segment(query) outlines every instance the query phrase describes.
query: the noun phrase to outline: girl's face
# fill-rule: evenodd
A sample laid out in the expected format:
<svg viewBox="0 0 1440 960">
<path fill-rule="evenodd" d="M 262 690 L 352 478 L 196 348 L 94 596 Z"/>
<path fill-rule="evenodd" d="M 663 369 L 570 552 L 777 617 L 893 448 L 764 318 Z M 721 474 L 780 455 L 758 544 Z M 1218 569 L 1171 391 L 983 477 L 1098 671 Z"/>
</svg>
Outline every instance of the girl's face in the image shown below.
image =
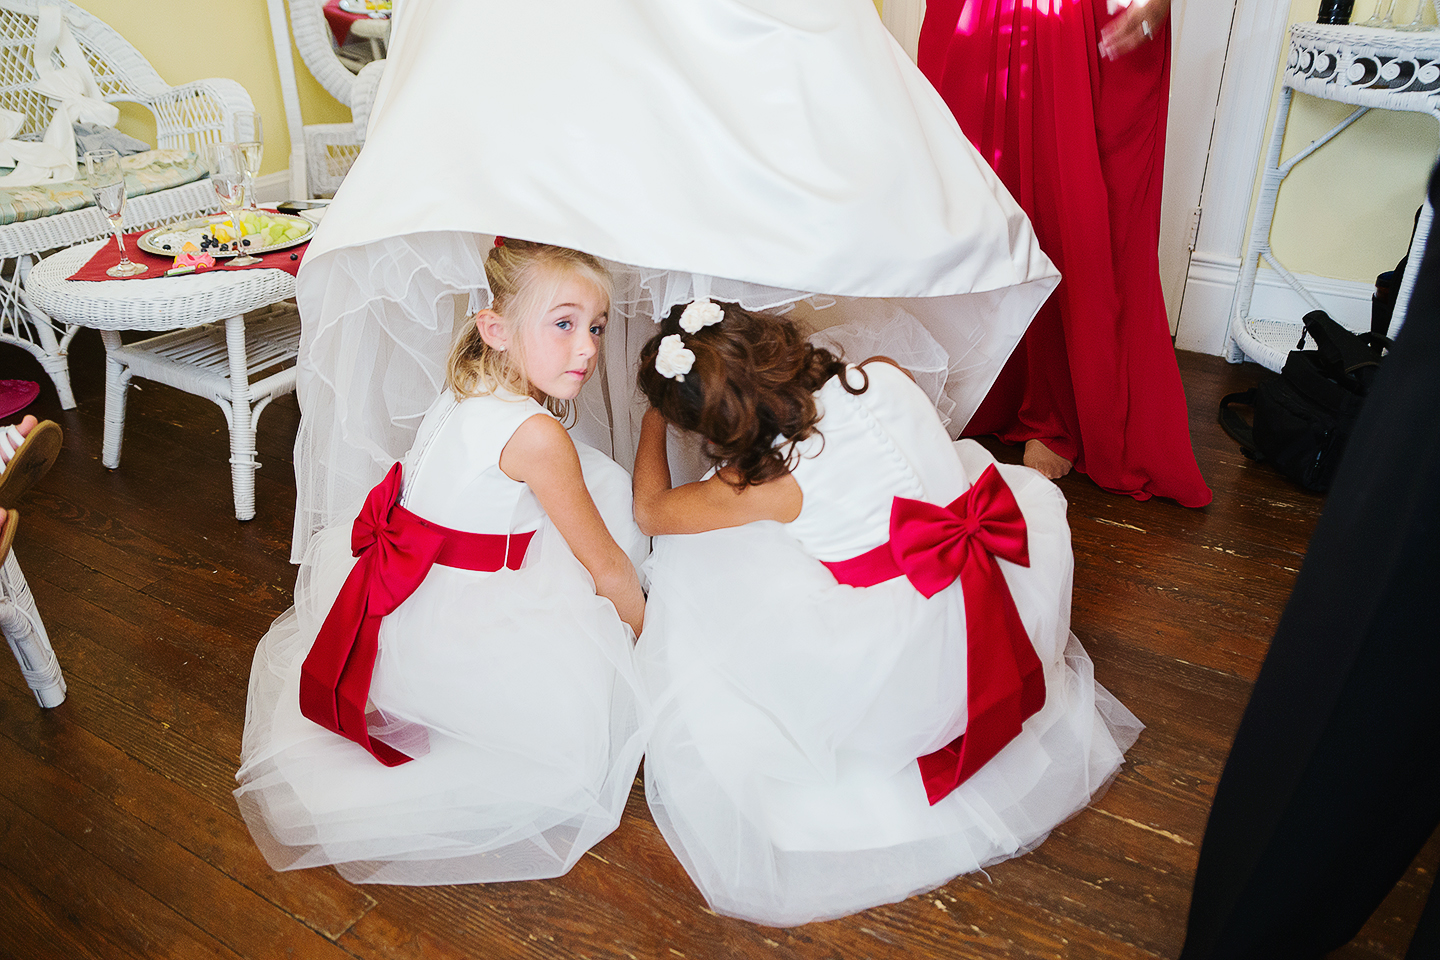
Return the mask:
<svg viewBox="0 0 1440 960">
<path fill-rule="evenodd" d="M 545 395 L 560 400 L 573 400 L 595 368 L 600 345 L 600 338 L 608 321 L 608 302 L 602 291 L 582 275 L 569 274 L 562 280 L 550 304 L 540 317 L 523 331 L 524 372 L 531 386 L 531 395 L 541 402 Z"/>
</svg>

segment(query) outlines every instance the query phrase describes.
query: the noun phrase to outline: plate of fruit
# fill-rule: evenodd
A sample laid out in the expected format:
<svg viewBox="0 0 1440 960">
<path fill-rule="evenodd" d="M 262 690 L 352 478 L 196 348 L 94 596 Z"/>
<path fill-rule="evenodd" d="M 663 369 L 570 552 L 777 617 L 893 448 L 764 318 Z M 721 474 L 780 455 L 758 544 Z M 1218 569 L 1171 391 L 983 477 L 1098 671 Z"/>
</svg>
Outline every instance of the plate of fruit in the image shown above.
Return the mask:
<svg viewBox="0 0 1440 960">
<path fill-rule="evenodd" d="M 141 235 L 136 242 L 143 251 L 162 256 L 177 257 L 189 243 L 199 252 L 208 253 L 217 258 L 238 256 L 242 252 L 254 255 L 285 249 L 306 242 L 314 232 L 316 224 L 302 217 L 261 210 L 257 211 L 244 211 L 238 214 L 242 236 L 236 239 L 231 215 L 219 214 L 155 228 Z"/>
<path fill-rule="evenodd" d="M 339 0 L 338 7 L 345 12 L 358 15 L 367 15 L 373 18 L 381 18 L 386 17 L 391 13 L 392 5 L 391 0 Z"/>
</svg>

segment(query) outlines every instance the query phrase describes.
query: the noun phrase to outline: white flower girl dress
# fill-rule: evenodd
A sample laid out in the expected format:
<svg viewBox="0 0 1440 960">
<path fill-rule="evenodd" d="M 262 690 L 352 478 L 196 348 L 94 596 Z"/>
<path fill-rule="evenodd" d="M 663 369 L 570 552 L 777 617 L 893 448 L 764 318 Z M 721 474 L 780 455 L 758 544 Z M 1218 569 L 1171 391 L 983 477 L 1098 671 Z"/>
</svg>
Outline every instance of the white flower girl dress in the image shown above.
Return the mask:
<svg viewBox="0 0 1440 960">
<path fill-rule="evenodd" d="M 866 364 L 869 390 L 851 396 L 834 377 L 818 391 L 820 435 L 802 441 L 793 474 L 803 493 L 803 509 L 792 523 L 762 522 L 695 535 L 655 537 L 646 624 L 636 655 L 656 716 L 645 758 L 645 783 L 650 809 L 668 842 L 714 911 L 776 927 L 838 917 L 933 888 L 956 876 L 1029 851 L 1107 786 L 1142 725 L 1094 680 L 1089 657 L 1069 629 L 1072 560 L 1065 502 L 1057 487 L 1027 467 L 998 464 L 975 441 L 950 442 L 926 393 L 889 363 Z M 903 498 L 910 512 L 901 524 L 891 517 Z"/>
<path fill-rule="evenodd" d="M 254 658 L 236 797 L 254 838 L 273 868 L 290 869 L 332 864 L 350 881 L 432 885 L 559 876 L 617 826 L 642 754 L 644 715 L 632 655 L 633 633 L 594 585 L 525 484 L 509 479 L 498 467 L 500 451 L 522 422 L 545 411 L 533 399 L 504 394 L 455 400 L 447 391 L 425 415 L 415 447 L 397 468 L 404 485 L 399 505 L 432 525 L 467 534 L 509 535 L 493 572 L 459 568 L 442 555 L 411 595 L 381 621 L 369 695 L 376 712 L 365 725 L 378 755 L 414 758 L 388 767 L 363 747 L 302 714 L 302 667 L 353 566 L 351 523 L 337 523 L 313 537 L 299 573 L 295 606 L 278 619 L 260 643 Z M 579 444 L 585 480 L 612 534 L 637 564 L 649 548 L 632 519 L 629 475 L 608 457 Z M 407 549 L 393 534 L 385 549 Z"/>
</svg>

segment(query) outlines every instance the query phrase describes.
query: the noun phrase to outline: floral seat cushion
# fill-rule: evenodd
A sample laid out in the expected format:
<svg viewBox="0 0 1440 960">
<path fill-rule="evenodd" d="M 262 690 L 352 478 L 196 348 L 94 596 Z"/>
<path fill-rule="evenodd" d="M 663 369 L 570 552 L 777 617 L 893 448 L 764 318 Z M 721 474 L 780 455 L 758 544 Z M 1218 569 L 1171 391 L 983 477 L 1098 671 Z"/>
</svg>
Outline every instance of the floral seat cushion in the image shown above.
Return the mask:
<svg viewBox="0 0 1440 960">
<path fill-rule="evenodd" d="M 0 189 L 0 225 L 36 219 L 93 205 L 94 198 L 84 178 L 82 166 L 81 175 L 71 181 Z M 125 172 L 127 197 L 134 197 L 171 188 L 203 178 L 209 173 L 206 166 L 194 153 L 178 150 L 150 150 L 121 158 L 121 165 Z"/>
</svg>

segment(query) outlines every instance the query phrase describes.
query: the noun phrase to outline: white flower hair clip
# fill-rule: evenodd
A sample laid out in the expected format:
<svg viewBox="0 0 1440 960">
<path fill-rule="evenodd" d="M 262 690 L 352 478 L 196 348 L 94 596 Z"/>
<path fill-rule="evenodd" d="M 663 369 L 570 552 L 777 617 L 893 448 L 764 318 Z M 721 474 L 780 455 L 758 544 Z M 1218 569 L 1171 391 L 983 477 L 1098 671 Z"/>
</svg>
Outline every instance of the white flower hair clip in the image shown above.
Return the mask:
<svg viewBox="0 0 1440 960">
<path fill-rule="evenodd" d="M 684 346 L 680 335 L 673 334 L 663 337 L 660 343 L 655 362 L 656 371 L 667 378 L 683 382 L 686 374 L 691 371 L 696 355 Z"/>
<path fill-rule="evenodd" d="M 679 324 L 684 331 L 693 334 L 707 326 L 721 322 L 724 316 L 722 308 L 707 298 L 701 298 L 690 303 L 682 313 Z"/>
</svg>

